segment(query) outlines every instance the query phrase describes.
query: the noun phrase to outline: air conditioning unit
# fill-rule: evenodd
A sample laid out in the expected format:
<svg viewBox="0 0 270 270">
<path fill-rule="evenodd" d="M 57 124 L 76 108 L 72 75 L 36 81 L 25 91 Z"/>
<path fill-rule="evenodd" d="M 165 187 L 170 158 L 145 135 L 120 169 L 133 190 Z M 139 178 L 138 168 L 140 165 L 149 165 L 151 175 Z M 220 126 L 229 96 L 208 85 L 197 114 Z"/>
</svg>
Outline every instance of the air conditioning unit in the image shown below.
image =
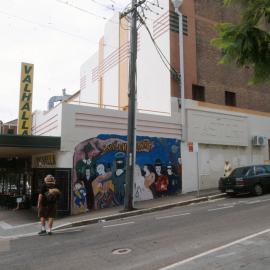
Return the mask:
<svg viewBox="0 0 270 270">
<path fill-rule="evenodd" d="M 264 146 L 265 144 L 265 137 L 263 136 L 255 135 L 257 136 L 253 136 L 252 141 L 252 145 L 257 146 Z"/>
</svg>

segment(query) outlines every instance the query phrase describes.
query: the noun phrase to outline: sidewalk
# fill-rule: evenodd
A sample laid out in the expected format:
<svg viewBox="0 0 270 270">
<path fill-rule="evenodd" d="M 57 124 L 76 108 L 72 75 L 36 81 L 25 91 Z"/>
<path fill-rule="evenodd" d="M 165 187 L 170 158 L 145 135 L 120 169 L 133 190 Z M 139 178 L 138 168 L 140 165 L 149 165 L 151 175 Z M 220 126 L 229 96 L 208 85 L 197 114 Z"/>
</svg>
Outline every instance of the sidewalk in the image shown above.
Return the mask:
<svg viewBox="0 0 270 270">
<path fill-rule="evenodd" d="M 197 196 L 197 192 L 193 192 L 185 194 L 181 194 L 173 196 L 164 197 L 152 200 L 136 202 L 134 203 L 135 210 L 126 212 L 123 211 L 123 206 L 99 210 L 77 215 L 60 218 L 55 220 L 54 226 L 54 230 L 62 229 L 100 222 L 102 220 L 109 220 L 118 219 L 126 217 L 140 215 L 151 212 L 158 211 L 178 206 L 210 200 L 225 196 L 215 189 L 201 191 L 199 197 Z M 24 235 L 30 235 L 35 234 L 41 229 L 35 212 L 30 210 L 22 210 L 16 211 L 1 209 L 0 207 L 0 238 L 13 237 L 18 237 Z"/>
</svg>

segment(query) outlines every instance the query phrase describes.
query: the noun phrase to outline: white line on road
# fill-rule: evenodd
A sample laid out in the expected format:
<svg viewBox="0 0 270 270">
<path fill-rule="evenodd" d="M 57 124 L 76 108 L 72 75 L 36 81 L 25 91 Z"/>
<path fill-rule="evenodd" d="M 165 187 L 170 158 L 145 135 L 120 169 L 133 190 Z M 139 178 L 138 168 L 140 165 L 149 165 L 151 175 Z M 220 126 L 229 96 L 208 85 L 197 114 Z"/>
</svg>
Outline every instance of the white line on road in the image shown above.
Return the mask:
<svg viewBox="0 0 270 270">
<path fill-rule="evenodd" d="M 181 214 L 177 214 L 168 216 L 154 217 L 158 220 L 163 219 L 166 219 L 176 217 L 189 215 L 192 213 L 183 213 Z"/>
<path fill-rule="evenodd" d="M 117 224 L 107 225 L 103 226 L 103 228 L 113 227 L 120 226 L 121 226 L 133 224 L 136 222 L 127 222 L 125 223 L 121 223 Z"/>
<path fill-rule="evenodd" d="M 260 200 L 253 200 L 255 201 L 250 201 L 246 203 L 248 204 L 253 204 L 260 203 L 262 201 Z"/>
<path fill-rule="evenodd" d="M 3 221 L 0 222 L 0 227 L 2 227 L 2 229 L 7 230 L 7 229 L 11 229 L 13 226 Z"/>
<path fill-rule="evenodd" d="M 72 231 L 70 227 L 69 230 L 65 229 L 61 230 L 53 231 L 53 234 L 63 234 L 68 233 L 81 232 L 84 230 L 80 229 L 74 229 L 74 227 Z"/>
<path fill-rule="evenodd" d="M 15 240 L 21 238 L 31 237 L 34 236 L 38 236 L 38 232 L 31 232 L 33 233 L 20 234 L 9 236 L 0 236 L 0 240 Z M 60 229 L 56 231 L 53 230 L 53 234 L 60 234 L 66 232 L 74 232 L 83 231 L 81 230 L 84 226 L 85 227 L 85 225 L 77 228 L 78 229 L 72 228 L 70 228 Z"/>
<path fill-rule="evenodd" d="M 208 209 L 209 212 L 214 211 L 216 211 L 226 209 L 233 208 L 234 207 L 232 204 L 231 206 L 219 207 L 221 208 Z"/>
<path fill-rule="evenodd" d="M 265 202 L 270 201 L 270 199 L 262 199 L 261 202 Z"/>
<path fill-rule="evenodd" d="M 236 255 L 236 252 L 230 252 L 232 253 L 227 253 L 215 256 L 218 258 L 225 258 L 231 256 Z"/>
<path fill-rule="evenodd" d="M 270 199 L 263 199 L 259 200 L 256 200 L 245 202 L 247 204 L 253 204 L 265 202 L 270 201 Z"/>
<path fill-rule="evenodd" d="M 247 236 L 239 239 L 230 243 L 224 245 L 207 251 L 197 255 L 191 257 L 178 262 L 173 264 L 159 269 L 160 270 L 173 270 L 179 269 L 178 267 L 187 263 L 203 257 L 213 253 L 219 251 L 237 244 L 241 243 L 245 241 L 256 237 L 270 232 L 270 228 L 263 231 Z"/>
<path fill-rule="evenodd" d="M 217 205 L 223 207 L 228 206 L 235 206 L 236 204 L 236 202 L 231 203 L 219 204 Z"/>
<path fill-rule="evenodd" d="M 7 230 L 13 229 L 26 227 L 28 226 L 40 224 L 40 222 L 28 223 L 27 224 L 15 225 L 16 226 L 10 225 L 10 224 L 3 221 L 0 221 L 0 227 L 2 227 L 2 229 Z"/>
</svg>

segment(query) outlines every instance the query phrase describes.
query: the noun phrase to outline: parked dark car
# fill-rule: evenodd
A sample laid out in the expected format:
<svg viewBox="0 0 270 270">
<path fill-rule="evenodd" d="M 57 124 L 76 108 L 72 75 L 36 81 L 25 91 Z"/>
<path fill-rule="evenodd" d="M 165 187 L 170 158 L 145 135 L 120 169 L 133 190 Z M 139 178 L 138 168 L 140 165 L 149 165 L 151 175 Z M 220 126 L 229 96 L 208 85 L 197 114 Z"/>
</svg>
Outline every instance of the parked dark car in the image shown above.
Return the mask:
<svg viewBox="0 0 270 270">
<path fill-rule="evenodd" d="M 219 190 L 224 193 L 230 194 L 247 193 L 251 193 L 258 196 L 263 194 L 265 192 L 270 192 L 270 165 L 256 165 L 252 166 L 241 167 L 234 169 L 228 177 L 221 177 L 219 181 Z"/>
</svg>

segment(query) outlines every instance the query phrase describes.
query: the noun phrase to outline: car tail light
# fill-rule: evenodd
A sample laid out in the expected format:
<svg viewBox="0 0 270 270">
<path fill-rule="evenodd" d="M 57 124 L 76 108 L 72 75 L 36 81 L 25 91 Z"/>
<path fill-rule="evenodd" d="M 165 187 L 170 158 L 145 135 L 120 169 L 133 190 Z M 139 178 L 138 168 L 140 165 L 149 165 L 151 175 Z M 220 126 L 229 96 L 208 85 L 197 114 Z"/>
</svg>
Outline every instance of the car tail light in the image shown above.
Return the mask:
<svg viewBox="0 0 270 270">
<path fill-rule="evenodd" d="M 236 181 L 236 186 L 243 186 L 244 184 L 244 179 L 242 178 L 237 178 Z"/>
</svg>

